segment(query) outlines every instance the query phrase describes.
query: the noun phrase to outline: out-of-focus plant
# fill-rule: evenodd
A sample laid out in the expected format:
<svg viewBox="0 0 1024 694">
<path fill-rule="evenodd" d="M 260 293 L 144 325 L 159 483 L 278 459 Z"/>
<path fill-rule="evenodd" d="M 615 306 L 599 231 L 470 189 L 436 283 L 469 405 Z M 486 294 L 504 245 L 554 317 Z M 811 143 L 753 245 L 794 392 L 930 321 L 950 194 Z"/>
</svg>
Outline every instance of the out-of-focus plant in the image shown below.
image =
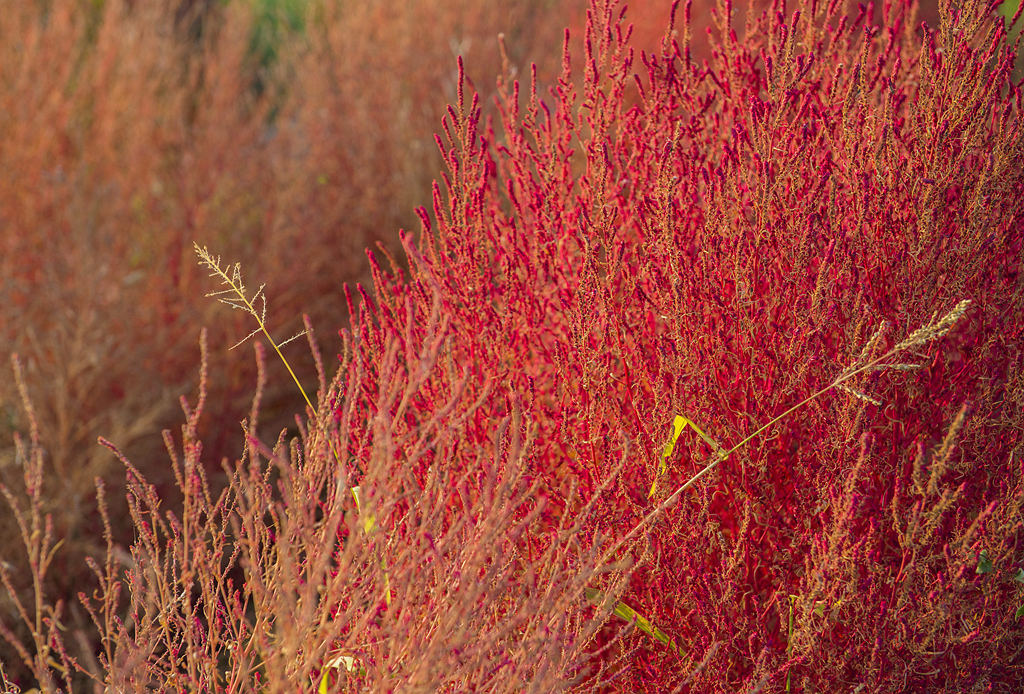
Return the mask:
<svg viewBox="0 0 1024 694">
<path fill-rule="evenodd" d="M 75 605 L 73 594 L 88 577 L 80 558 L 103 551 L 104 527 L 92 499 L 95 476 L 117 485 L 121 466 L 94 441 L 101 434 L 114 441 L 170 503 L 179 496 L 163 452 L 160 430 L 175 424 L 175 396 L 195 388 L 196 326 L 209 324 L 210 360 L 209 398 L 218 404 L 199 425 L 208 453 L 208 472 L 219 475 L 218 460 L 236 455 L 237 422 L 246 415 L 255 366 L 225 350 L 244 331 L 244 317 L 213 314 L 213 306 L 194 300 L 206 279 L 190 257 L 194 238 L 238 260 L 273 287 L 282 335 L 303 329 L 296 317 L 307 312 L 317 324 L 341 322 L 340 285 L 369 276 L 361 249 L 379 241 L 396 248 L 395 229 L 416 223 L 412 207 L 425 199 L 441 157 L 428 144 L 448 96 L 425 83 L 453 74 L 452 45 L 463 45 L 479 67 L 480 84 L 493 85 L 499 32 L 504 30 L 514 60 L 558 67 L 558 45 L 542 38 L 558 28 L 542 2 L 487 4 L 464 16 L 444 2 L 427 25 L 436 35 L 428 49 L 397 31 L 388 7 L 417 18 L 432 16 L 433 0 L 319 16 L 313 6 L 238 0 L 29 0 L 5 6 L 0 27 L 0 318 L 0 338 L 8 351 L 21 354 L 24 378 L 33 396 L 40 440 L 47 464 L 40 500 L 64 543 L 47 580 L 49 592 Z M 28 427 L 13 380 L 0 378 L 0 480 L 16 491 L 24 489 L 11 433 Z M 282 364 L 271 362 L 262 409 L 268 429 L 289 425 L 304 405 Z M 357 78 L 373 54 L 387 56 L 388 68 L 424 84 L 411 96 Z M 0 514 L 0 553 L 11 557 L 17 576 L 27 576 L 12 515 Z M 272 38 L 273 58 L 259 65 L 251 42 L 261 22 L 278 27 Z M 90 640 L 83 611 L 71 607 L 64 617 L 80 645 Z M 112 519 L 128 519 L 122 494 L 109 495 Z M 306 53 L 324 33 L 339 37 L 315 59 Z M 134 532 L 126 521 L 112 524 L 117 543 L 129 543 Z M 306 383 L 316 378 L 312 366 L 299 360 L 297 376 Z M 298 113 L 328 114 L 329 132 Z M 18 683 L 26 676 L 14 658 L 6 674 Z M 271 87 L 262 91 L 252 89 L 256 73 Z M 409 142 L 428 142 L 415 156 Z M 28 582 L 16 586 L 27 600 Z"/>
</svg>

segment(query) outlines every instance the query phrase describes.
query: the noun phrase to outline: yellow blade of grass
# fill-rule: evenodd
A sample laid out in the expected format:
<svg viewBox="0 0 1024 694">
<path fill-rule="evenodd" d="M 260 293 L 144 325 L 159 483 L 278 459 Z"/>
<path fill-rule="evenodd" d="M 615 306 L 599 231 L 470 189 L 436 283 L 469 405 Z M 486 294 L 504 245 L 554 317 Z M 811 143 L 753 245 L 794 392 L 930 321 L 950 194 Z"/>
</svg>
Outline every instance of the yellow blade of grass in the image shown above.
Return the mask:
<svg viewBox="0 0 1024 694">
<path fill-rule="evenodd" d="M 360 664 L 358 659 L 352 656 L 344 655 L 338 655 L 327 662 L 323 665 L 321 680 L 318 689 L 318 694 L 327 694 L 331 689 L 332 684 L 331 679 L 331 673 L 336 672 L 341 673 L 343 668 L 345 672 L 356 673 L 361 676 L 365 676 L 366 672 Z"/>
<path fill-rule="evenodd" d="M 674 449 L 675 444 L 686 426 L 692 428 L 712 449 L 717 457 L 724 460 L 728 455 L 720 445 L 700 429 L 690 418 L 684 414 L 675 416 L 673 423 L 673 431 L 670 439 L 665 445 L 658 472 L 655 477 L 648 495 L 650 499 L 655 495 L 658 482 L 667 471 L 668 465 L 668 460 Z"/>
<path fill-rule="evenodd" d="M 352 486 L 351 492 L 355 502 L 356 508 L 362 523 L 363 531 L 368 534 L 376 527 L 375 515 L 371 513 L 367 513 L 365 519 L 361 508 L 360 491 L 360 486 Z"/>
</svg>

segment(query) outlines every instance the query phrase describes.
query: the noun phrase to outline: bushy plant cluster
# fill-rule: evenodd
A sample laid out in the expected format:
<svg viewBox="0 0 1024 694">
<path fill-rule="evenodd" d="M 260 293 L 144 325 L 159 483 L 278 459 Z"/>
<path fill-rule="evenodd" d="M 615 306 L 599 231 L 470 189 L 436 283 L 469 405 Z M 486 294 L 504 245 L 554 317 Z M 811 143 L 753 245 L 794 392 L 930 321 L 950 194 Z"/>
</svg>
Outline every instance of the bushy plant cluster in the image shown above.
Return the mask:
<svg viewBox="0 0 1024 694">
<path fill-rule="evenodd" d="M 593 6 L 582 56 L 583 85 L 575 87 L 570 64 L 551 98 L 508 84 L 498 127 L 481 124 L 475 104 L 453 107 L 440 140 L 449 166 L 418 244 L 405 237 L 411 261 L 409 281 L 375 274 L 379 330 L 399 331 L 410 318 L 408 307 L 438 292 L 451 320 L 456 362 L 477 365 L 475 381 L 505 390 L 490 401 L 496 418 L 518 397 L 540 430 L 533 469 L 556 506 L 570 483 L 594 491 L 613 461 L 626 457 L 626 470 L 595 504 L 595 531 L 613 538 L 642 527 L 614 556 L 635 559 L 627 602 L 676 639 L 683 654 L 645 640 L 622 677 L 636 687 L 673 685 L 714 649 L 692 686 L 733 691 L 774 682 L 828 692 L 861 684 L 871 690 L 969 689 L 985 681 L 1019 683 L 1021 587 L 1020 335 L 1021 179 L 1020 83 L 1012 83 L 1015 53 L 987 3 L 939 5 L 939 27 L 917 26 L 913 3 L 883 3 L 877 25 L 868 6 L 849 16 L 838 3 L 809 3 L 787 13 L 781 3 L 748 16 L 741 41 L 726 2 L 717 7 L 718 37 L 711 60 L 696 62 L 688 52 L 686 21 L 658 55 L 633 56 L 616 6 Z M 705 431 L 663 464 L 662 449 L 674 418 L 682 413 Z M 658 502 L 693 476 L 709 456 L 719 459 L 713 472 L 658 514 Z M 956 338 L 935 344 L 942 315 L 961 322 Z M 776 415 L 831 384 L 837 388 L 781 420 Z M 381 343 L 364 327 L 370 354 Z"/>
<path fill-rule="evenodd" d="M 106 509 L 107 559 L 92 565 L 99 588 L 81 596 L 99 637 L 96 653 L 74 654 L 60 621 L 71 606 L 48 601 L 41 590 L 58 544 L 39 503 L 44 455 L 36 425 L 18 447 L 27 498 L 7 494 L 30 556 L 35 600 L 15 603 L 31 641 L 3 630 L 43 689 L 69 688 L 79 672 L 114 690 L 219 691 L 592 691 L 795 692 L 1018 691 L 1023 682 L 1024 554 L 1022 283 L 1024 196 L 1022 81 L 1015 73 L 1021 9 L 1004 18 L 991 1 L 939 2 L 936 25 L 920 22 L 915 1 L 894 0 L 852 8 L 841 2 L 714 3 L 706 57 L 691 50 L 700 3 L 676 2 L 659 50 L 636 54 L 622 4 L 592 0 L 579 46 L 566 35 L 561 77 L 547 93 L 535 74 L 500 82 L 495 117 L 486 118 L 461 66 L 437 144 L 446 167 L 417 233 L 401 234 L 402 260 L 386 249 L 370 254 L 370 282 L 345 291 L 351 318 L 333 378 L 306 321 L 319 384 L 295 439 L 264 443 L 258 433 L 268 361 L 257 341 L 258 387 L 245 428 L 245 450 L 217 482 L 199 436 L 206 378 L 178 442 L 165 436 L 181 501 L 172 510 L 138 467 L 109 442 L 128 470 L 128 508 L 138 537 L 126 552 L 116 544 Z M 240 271 L 197 245 L 200 263 L 220 285 L 217 297 L 258 321 L 257 331 L 282 353 L 267 327 L 263 291 L 246 288 Z"/>
<path fill-rule="evenodd" d="M 10 353 L 20 354 L 48 464 L 39 499 L 63 543 L 46 584 L 52 593 L 72 597 L 65 625 L 86 630 L 90 622 L 72 596 L 90 577 L 82 558 L 103 553 L 103 528 L 93 500 L 95 477 L 120 486 L 123 466 L 95 441 L 99 434 L 114 440 L 171 504 L 181 500 L 165 458 L 160 430 L 178 425 L 177 396 L 195 388 L 198 327 L 209 326 L 210 361 L 207 416 L 197 425 L 206 445 L 208 470 L 216 472 L 221 458 L 238 456 L 238 421 L 247 414 L 256 372 L 251 360 L 226 351 L 247 329 L 246 316 L 223 315 L 213 302 L 195 301 L 204 292 L 206 275 L 193 261 L 192 240 L 198 240 L 239 261 L 269 285 L 283 335 L 300 331 L 302 311 L 322 326 L 341 327 L 345 319 L 341 284 L 369 277 L 363 249 L 380 241 L 397 250 L 396 228 L 416 224 L 413 208 L 429 198 L 429 184 L 442 163 L 431 136 L 456 88 L 455 53 L 466 55 L 484 92 L 491 92 L 500 61 L 496 35 L 504 30 L 513 66 L 538 62 L 549 75 L 558 70 L 561 17 L 578 12 L 582 0 L 551 4 L 540 0 L 497 3 L 415 1 L 342 3 L 331 0 L 22 0 L 4 5 L 0 22 L 0 329 L 5 364 Z M 0 377 L 0 481 L 20 493 L 25 489 L 11 434 L 29 429 L 13 378 Z M 271 362 L 261 408 L 268 432 L 287 425 L 304 405 L 282 365 Z M 0 512 L 0 554 L 12 565 L 18 595 L 28 600 L 32 585 L 12 514 Z M 109 496 L 117 543 L 130 543 L 133 535 L 122 493 Z M 301 379 L 316 378 L 309 360 L 294 360 Z M 0 599 L 5 622 L 15 616 L 10 604 Z"/>
</svg>

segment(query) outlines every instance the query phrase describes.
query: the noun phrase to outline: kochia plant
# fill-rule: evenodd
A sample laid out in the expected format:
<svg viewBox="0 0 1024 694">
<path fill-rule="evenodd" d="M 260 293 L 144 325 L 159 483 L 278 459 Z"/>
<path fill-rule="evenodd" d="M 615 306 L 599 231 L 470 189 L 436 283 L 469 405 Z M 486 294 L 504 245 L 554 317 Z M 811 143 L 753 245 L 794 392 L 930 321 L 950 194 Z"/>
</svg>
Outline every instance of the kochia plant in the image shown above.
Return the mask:
<svg viewBox="0 0 1024 694">
<path fill-rule="evenodd" d="M 566 490 L 591 491 L 623 455 L 627 468 L 602 492 L 584 532 L 612 538 L 613 556 L 638 561 L 623 601 L 667 638 L 636 637 L 604 651 L 618 654 L 617 686 L 702 691 L 964 690 L 1021 683 L 1021 584 L 1021 476 L 1022 172 L 1021 84 L 1010 81 L 1017 48 L 991 2 L 940 3 L 938 28 L 916 23 L 914 2 L 871 3 L 848 15 L 841 2 L 775 3 L 746 13 L 746 27 L 734 26 L 732 1 L 715 3 L 711 57 L 698 63 L 688 50 L 691 13 L 704 6 L 685 3 L 659 54 L 634 56 L 620 6 L 598 1 L 591 8 L 581 55 L 566 49 L 563 78 L 549 96 L 515 82 L 504 86 L 498 126 L 480 121 L 478 104 L 459 95 L 438 140 L 448 166 L 418 240 L 405 234 L 410 276 L 375 265 L 375 292 L 359 325 L 360 344 L 368 362 L 391 334 L 414 356 L 420 327 L 413 310 L 439 294 L 456 363 L 470 370 L 469 389 L 493 387 L 478 411 L 484 418 L 502 418 L 519 402 L 537 430 L 530 471 L 551 506 L 551 523 L 577 511 Z M 390 412 L 415 432 L 421 415 L 441 405 L 426 374 L 421 396 Z M 657 513 L 657 506 L 721 451 L 731 453 Z M 667 461 L 663 456 L 673 420 L 684 416 L 700 429 L 681 431 Z M 381 416 L 369 397 L 360 416 Z M 996 569 L 977 572 L 981 555 Z M 828 396 L 804 400 L 832 384 Z M 962 315 L 953 335 L 938 339 Z"/>
</svg>

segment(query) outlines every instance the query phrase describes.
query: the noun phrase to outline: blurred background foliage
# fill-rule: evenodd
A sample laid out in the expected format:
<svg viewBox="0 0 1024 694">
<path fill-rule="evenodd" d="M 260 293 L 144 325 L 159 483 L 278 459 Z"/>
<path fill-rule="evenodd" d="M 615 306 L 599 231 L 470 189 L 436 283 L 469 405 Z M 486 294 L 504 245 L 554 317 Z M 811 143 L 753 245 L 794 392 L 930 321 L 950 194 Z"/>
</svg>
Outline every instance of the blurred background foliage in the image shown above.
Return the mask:
<svg viewBox="0 0 1024 694">
<path fill-rule="evenodd" d="M 172 478 L 160 432 L 165 428 L 180 438 L 179 395 L 193 397 L 198 379 L 200 330 L 209 328 L 211 404 L 201 430 L 209 472 L 241 451 L 240 421 L 248 415 L 257 373 L 251 344 L 227 351 L 252 329 L 245 316 L 203 296 L 219 288 L 193 256 L 193 240 L 243 267 L 252 291 L 265 282 L 270 328 L 281 340 L 302 330 L 302 313 L 311 315 L 330 369 L 348 316 L 342 285 L 368 279 L 367 247 L 397 248 L 397 230 L 418 228 L 414 208 L 430 201 L 430 184 L 442 167 L 433 136 L 447 104 L 455 98 L 458 56 L 465 56 L 471 79 L 489 103 L 502 62 L 497 35 L 505 36 L 510 71 L 526 75 L 532 62 L 547 84 L 561 67 L 562 26 L 582 22 L 583 0 L 352 2 L 329 0 L 28 0 L 4 4 L 0 19 L 0 330 L 6 375 L 0 379 L 0 480 L 17 494 L 24 484 L 12 437 L 31 428 L 8 363 L 9 355 L 19 353 L 46 457 L 45 504 L 63 544 L 48 593 L 69 597 L 65 624 L 83 630 L 87 619 L 73 597 L 91 578 L 82 558 L 101 554 L 102 527 L 94 501 L 94 479 L 104 478 L 119 490 L 124 473 L 121 463 L 95 442 L 100 434 L 112 440 L 174 504 Z M 259 433 L 272 441 L 305 406 L 282 366 L 269 362 Z M 0 512 L 0 555 L 31 588 L 13 517 Z M 315 383 L 309 350 L 299 340 L 287 348 L 307 386 Z M 115 518 L 124 518 L 123 494 L 110 494 Z M 114 528 L 118 541 L 131 540 L 128 522 Z M 14 606 L 0 596 L 6 622 Z M 4 645 L 0 661 L 15 663 Z"/>
</svg>

